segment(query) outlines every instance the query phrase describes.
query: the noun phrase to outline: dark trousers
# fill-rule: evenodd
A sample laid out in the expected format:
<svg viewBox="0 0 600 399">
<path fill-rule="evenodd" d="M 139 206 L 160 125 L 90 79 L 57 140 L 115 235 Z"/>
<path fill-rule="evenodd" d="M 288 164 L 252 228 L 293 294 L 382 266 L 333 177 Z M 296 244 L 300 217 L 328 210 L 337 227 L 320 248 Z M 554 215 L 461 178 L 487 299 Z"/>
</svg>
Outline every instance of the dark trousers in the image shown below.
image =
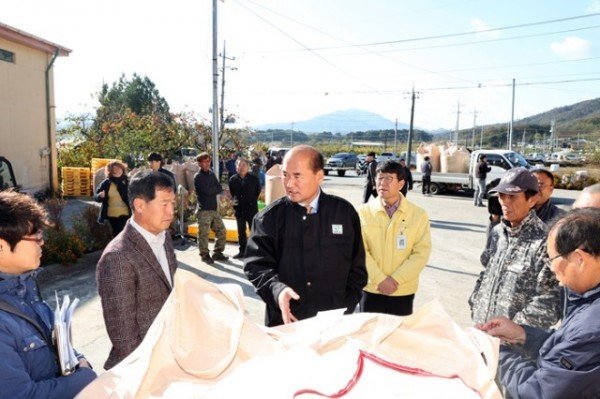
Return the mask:
<svg viewBox="0 0 600 399">
<path fill-rule="evenodd" d="M 236 216 L 237 228 L 238 233 L 239 251 L 243 254 L 245 250 L 247 243 L 247 238 L 246 231 L 247 227 L 251 229 L 253 219 L 254 215 L 248 216 L 242 215 L 240 216 Z"/>
<path fill-rule="evenodd" d="M 413 303 L 415 295 L 414 294 L 405 296 L 391 296 L 376 294 L 364 291 L 360 303 L 360 308 L 361 312 L 365 312 L 382 313 L 401 316 L 406 316 L 412 314 L 413 310 Z"/>
<path fill-rule="evenodd" d="M 422 179 L 422 193 L 425 194 L 430 194 L 431 178 L 431 176 L 423 176 Z"/>
<path fill-rule="evenodd" d="M 367 203 L 371 195 L 375 198 L 378 196 L 377 191 L 369 184 L 364 187 L 363 199 L 363 203 Z"/>
<path fill-rule="evenodd" d="M 124 228 L 126 223 L 129 218 L 129 216 L 120 216 L 118 217 L 109 217 L 107 218 L 111 226 L 113 234 L 113 237 L 117 236 Z"/>
</svg>

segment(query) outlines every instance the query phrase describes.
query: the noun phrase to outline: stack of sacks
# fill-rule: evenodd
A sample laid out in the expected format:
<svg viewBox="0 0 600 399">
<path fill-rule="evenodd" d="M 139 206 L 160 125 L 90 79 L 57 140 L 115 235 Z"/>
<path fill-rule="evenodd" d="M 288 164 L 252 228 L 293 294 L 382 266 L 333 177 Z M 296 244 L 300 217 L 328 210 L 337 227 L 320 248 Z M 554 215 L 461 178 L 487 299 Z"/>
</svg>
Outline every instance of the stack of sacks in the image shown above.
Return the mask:
<svg viewBox="0 0 600 399">
<path fill-rule="evenodd" d="M 187 187 L 188 191 L 195 193 L 194 178 L 195 174 L 200 170 L 198 163 L 194 161 L 186 161 L 183 165 L 185 180 Z"/>
<path fill-rule="evenodd" d="M 425 156 L 429 156 L 432 167 L 432 172 L 440 172 L 440 150 L 436 144 L 432 143 L 429 144 L 421 143 L 417 149 L 417 171 L 420 172 L 421 170 L 421 165 L 425 162 L 424 160 Z"/>
<path fill-rule="evenodd" d="M 181 164 L 177 162 L 172 162 L 171 164 L 165 165 L 164 164 L 164 168 L 172 172 L 175 176 L 176 184 L 177 186 L 181 185 L 185 188 L 189 190 L 189 188 L 187 184 L 185 173 L 185 165 Z"/>
<path fill-rule="evenodd" d="M 281 172 L 281 165 L 275 164 L 265 174 L 266 178 L 265 191 L 265 205 L 268 205 L 281 197 L 285 196 L 285 190 L 282 179 Z"/>
<path fill-rule="evenodd" d="M 174 289 L 139 347 L 117 366 L 101 375 L 78 395 L 79 399 L 128 398 L 223 398 L 250 397 L 273 398 L 302 398 L 321 397 L 318 393 L 332 395 L 343 391 L 346 398 L 382 397 L 424 398 L 502 398 L 494 382 L 495 368 L 498 357 L 498 341 L 475 329 L 461 330 L 435 301 L 407 318 L 373 313 L 343 315 L 343 310 L 326 312 L 313 318 L 274 328 L 261 327 L 249 321 L 244 313 L 241 289 L 236 285 L 214 285 L 190 272 L 180 269 L 176 272 Z M 268 383 L 256 383 L 264 380 L 268 376 Z"/>
<path fill-rule="evenodd" d="M 441 173 L 469 173 L 470 152 L 463 147 L 459 147 L 455 145 L 453 145 L 443 151 L 441 155 Z"/>
</svg>

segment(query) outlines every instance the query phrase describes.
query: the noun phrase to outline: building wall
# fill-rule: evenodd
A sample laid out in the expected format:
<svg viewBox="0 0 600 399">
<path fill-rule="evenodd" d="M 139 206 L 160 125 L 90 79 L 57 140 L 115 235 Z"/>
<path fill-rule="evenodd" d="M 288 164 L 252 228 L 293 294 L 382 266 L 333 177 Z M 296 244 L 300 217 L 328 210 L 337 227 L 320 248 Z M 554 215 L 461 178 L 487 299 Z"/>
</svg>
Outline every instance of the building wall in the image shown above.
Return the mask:
<svg viewBox="0 0 600 399">
<path fill-rule="evenodd" d="M 52 72 L 50 72 L 50 96 L 52 137 L 50 147 L 48 141 L 46 103 L 45 70 L 52 57 L 50 54 L 15 43 L 0 38 L 0 49 L 14 53 L 14 63 L 0 60 L 0 154 L 8 159 L 12 164 L 18 184 L 22 186 L 23 191 L 33 192 L 45 189 L 50 186 L 49 171 L 53 167 L 53 188 L 57 188 L 56 161 L 50 166 L 50 159 L 56 160 L 54 105 L 53 80 Z M 54 156 L 50 158 L 49 151 L 53 151 Z"/>
</svg>

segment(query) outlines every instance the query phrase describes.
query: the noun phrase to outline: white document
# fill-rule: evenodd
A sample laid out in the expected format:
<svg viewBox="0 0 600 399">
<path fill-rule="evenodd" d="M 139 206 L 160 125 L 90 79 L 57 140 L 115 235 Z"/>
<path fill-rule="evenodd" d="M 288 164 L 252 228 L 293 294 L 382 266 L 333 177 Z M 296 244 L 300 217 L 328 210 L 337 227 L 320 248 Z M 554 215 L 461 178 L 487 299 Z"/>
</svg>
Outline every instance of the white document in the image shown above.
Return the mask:
<svg viewBox="0 0 600 399">
<path fill-rule="evenodd" d="M 61 304 L 55 291 L 56 303 L 56 308 L 54 314 L 55 318 L 54 323 L 54 339 L 58 354 L 61 371 L 62 375 L 69 375 L 74 371 L 79 362 L 75 353 L 72 342 L 71 330 L 72 318 L 75 309 L 80 299 L 76 298 L 71 303 L 69 295 L 64 296 Z"/>
</svg>

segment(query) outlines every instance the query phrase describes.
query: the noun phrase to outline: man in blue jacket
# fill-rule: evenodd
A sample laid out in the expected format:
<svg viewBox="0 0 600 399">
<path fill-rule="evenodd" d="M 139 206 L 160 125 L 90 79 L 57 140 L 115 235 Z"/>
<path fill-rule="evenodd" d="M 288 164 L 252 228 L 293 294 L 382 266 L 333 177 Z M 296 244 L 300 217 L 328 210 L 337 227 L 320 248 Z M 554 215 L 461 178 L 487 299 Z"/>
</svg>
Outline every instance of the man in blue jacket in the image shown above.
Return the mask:
<svg viewBox="0 0 600 399">
<path fill-rule="evenodd" d="M 600 239 L 600 208 L 582 208 L 574 210 L 558 221 L 549 233 L 547 246 L 553 272 L 566 290 L 567 299 L 563 323 L 557 330 L 549 331 L 515 323 L 504 317 L 494 318 L 478 328 L 502 340 L 499 365 L 499 379 L 506 392 L 506 398 L 530 398 L 559 399 L 600 398 Z"/>
<path fill-rule="evenodd" d="M 83 356 L 74 372 L 66 376 L 62 376 L 57 361 L 56 349 L 52 341 L 53 312 L 42 300 L 38 291 L 36 280 L 36 270 L 39 266 L 44 242 L 42 230 L 46 225 L 46 213 L 31 197 L 13 192 L 1 192 L 0 197 L 0 399 L 43 398 L 65 399 L 74 397 L 97 376 Z"/>
</svg>

